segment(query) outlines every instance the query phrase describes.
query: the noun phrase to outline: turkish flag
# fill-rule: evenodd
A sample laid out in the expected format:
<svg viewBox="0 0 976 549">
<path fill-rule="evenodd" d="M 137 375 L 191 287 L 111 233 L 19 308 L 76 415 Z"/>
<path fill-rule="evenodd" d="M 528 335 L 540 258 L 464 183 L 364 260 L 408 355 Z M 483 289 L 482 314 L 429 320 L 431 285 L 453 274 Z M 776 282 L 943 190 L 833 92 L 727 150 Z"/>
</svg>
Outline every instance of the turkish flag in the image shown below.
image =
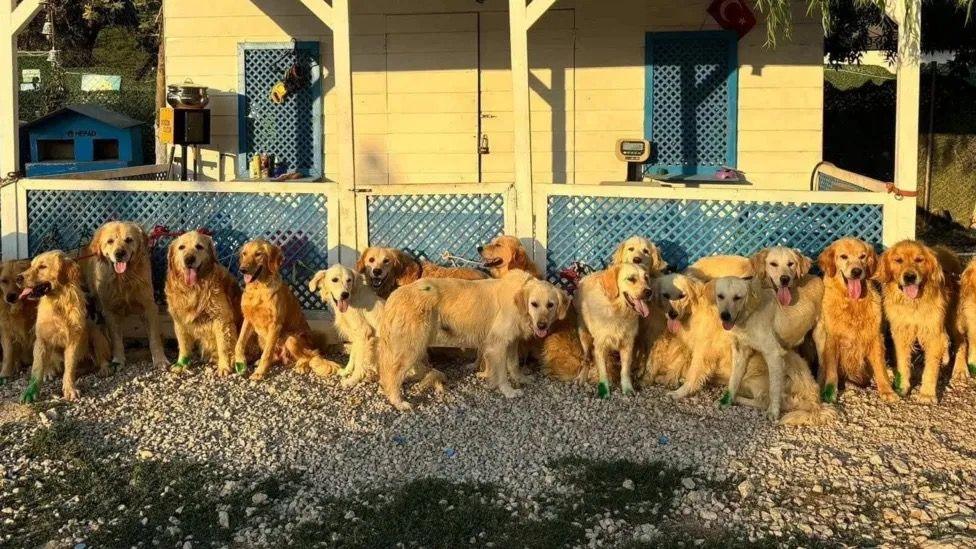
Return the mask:
<svg viewBox="0 0 976 549">
<path fill-rule="evenodd" d="M 713 0 L 707 9 L 707 11 L 718 23 L 724 29 L 735 31 L 741 39 L 745 35 L 756 25 L 756 18 L 752 12 L 746 4 L 745 0 Z"/>
</svg>

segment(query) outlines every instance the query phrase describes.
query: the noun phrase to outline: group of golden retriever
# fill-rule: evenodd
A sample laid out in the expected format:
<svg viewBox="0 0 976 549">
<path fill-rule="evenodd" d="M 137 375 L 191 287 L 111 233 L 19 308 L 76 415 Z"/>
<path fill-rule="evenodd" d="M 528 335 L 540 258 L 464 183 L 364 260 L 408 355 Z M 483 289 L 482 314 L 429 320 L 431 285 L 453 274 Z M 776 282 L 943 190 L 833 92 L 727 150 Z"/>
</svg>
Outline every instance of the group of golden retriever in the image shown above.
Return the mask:
<svg viewBox="0 0 976 549">
<path fill-rule="evenodd" d="M 912 385 L 912 351 L 917 347 L 925 355 L 917 401 L 934 404 L 940 367 L 949 365 L 951 348 L 957 349 L 952 382 L 976 375 L 976 297 L 976 263 L 965 269 L 950 250 L 903 240 L 878 256 L 871 244 L 845 237 L 828 246 L 817 259 L 823 278 L 811 274 L 812 260 L 793 249 L 776 245 L 751 256 L 709 256 L 680 273 L 669 273 L 657 245 L 638 235 L 619 243 L 606 269 L 582 277 L 573 296 L 544 280 L 517 237 L 501 236 L 478 248 L 482 269 L 438 266 L 393 248 L 371 247 L 362 252 L 354 269 L 338 264 L 314 274 L 308 287 L 333 309 L 337 332 L 349 343 L 349 361 L 344 367 L 321 356 L 298 300 L 281 276 L 282 250 L 264 239 L 250 240 L 238 253 L 244 289 L 219 261 L 212 238 L 198 231 L 186 232 L 169 243 L 165 295 L 180 353 L 174 365 L 165 356 L 151 280 L 149 236 L 137 223 L 111 221 L 100 227 L 82 258 L 55 251 L 0 265 L 0 337 L 4 356 L 0 383 L 15 375 L 20 364 L 32 366 L 24 401 L 36 400 L 42 381 L 63 373 L 63 396 L 72 401 L 80 396 L 75 380 L 84 368 L 106 375 L 125 363 L 122 323 L 130 315 L 145 318 L 153 364 L 180 373 L 190 365 L 196 353 L 215 365 L 217 375 L 246 374 L 255 359 L 251 380 L 264 379 L 273 363 L 322 376 L 340 375 L 344 388 L 375 380 L 394 408 L 408 410 L 402 389 L 408 378 L 441 391 L 447 378 L 429 362 L 428 350 L 434 346 L 476 350 L 478 375 L 507 397 L 516 397 L 528 379 L 521 366 L 533 362 L 550 378 L 596 384 L 599 396 L 608 396 L 614 383 L 627 395 L 639 384 L 664 384 L 676 400 L 690 396 L 710 383 L 728 387 L 719 403 L 763 408 L 771 419 L 794 424 L 821 423 L 837 416 L 831 405 L 842 383 L 868 385 L 872 380 L 886 402 L 907 395 Z M 893 380 L 886 366 L 885 325 L 893 341 L 895 364 Z"/>
</svg>

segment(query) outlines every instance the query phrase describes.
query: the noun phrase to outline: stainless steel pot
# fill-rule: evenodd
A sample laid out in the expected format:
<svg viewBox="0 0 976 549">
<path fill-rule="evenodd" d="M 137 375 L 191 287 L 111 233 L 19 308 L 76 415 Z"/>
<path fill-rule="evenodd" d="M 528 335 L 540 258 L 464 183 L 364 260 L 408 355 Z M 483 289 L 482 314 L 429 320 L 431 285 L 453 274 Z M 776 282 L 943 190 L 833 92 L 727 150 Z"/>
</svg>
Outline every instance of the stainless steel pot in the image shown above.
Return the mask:
<svg viewBox="0 0 976 549">
<path fill-rule="evenodd" d="M 166 99 L 168 104 L 173 108 L 190 109 L 204 109 L 209 103 L 208 88 L 205 86 L 195 86 L 191 80 L 187 79 L 182 85 L 169 85 Z"/>
</svg>

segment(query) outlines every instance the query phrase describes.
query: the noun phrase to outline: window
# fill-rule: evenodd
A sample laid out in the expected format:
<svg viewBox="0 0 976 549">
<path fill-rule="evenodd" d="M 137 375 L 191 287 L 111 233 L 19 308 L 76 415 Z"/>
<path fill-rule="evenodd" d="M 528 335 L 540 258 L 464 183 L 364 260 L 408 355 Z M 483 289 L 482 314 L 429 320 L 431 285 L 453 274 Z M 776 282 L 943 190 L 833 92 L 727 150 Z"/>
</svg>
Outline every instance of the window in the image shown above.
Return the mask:
<svg viewBox="0 0 976 549">
<path fill-rule="evenodd" d="M 76 158 L 74 149 L 75 145 L 74 141 L 69 139 L 62 140 L 54 139 L 39 139 L 37 142 L 38 156 L 38 161 L 72 161 Z"/>
<path fill-rule="evenodd" d="M 652 143 L 652 149 L 646 173 L 658 177 L 693 176 L 710 176 L 723 166 L 736 167 L 737 69 L 737 42 L 735 33 L 728 31 L 680 32 L 648 33 L 646 37 L 645 137 Z"/>
<path fill-rule="evenodd" d="M 117 160 L 120 158 L 119 147 L 119 141 L 115 139 L 95 139 L 93 143 L 93 160 L 97 161 L 112 160 Z"/>
</svg>

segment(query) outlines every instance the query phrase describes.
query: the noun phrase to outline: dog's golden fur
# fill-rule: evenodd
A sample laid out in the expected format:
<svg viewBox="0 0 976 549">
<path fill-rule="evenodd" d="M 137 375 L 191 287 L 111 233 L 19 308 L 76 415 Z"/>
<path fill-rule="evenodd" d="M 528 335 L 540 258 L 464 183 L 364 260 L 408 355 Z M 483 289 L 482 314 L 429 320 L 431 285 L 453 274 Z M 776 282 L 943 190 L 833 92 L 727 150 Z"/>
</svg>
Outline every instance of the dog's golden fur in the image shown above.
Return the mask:
<svg viewBox="0 0 976 549">
<path fill-rule="evenodd" d="M 644 269 L 652 277 L 656 277 L 666 270 L 668 265 L 662 256 L 660 250 L 656 244 L 645 237 L 637 236 L 632 236 L 619 243 L 611 256 L 610 261 L 611 265 L 627 263 L 633 263 Z"/>
<path fill-rule="evenodd" d="M 958 334 L 958 341 L 952 375 L 952 384 L 964 384 L 968 378 L 976 376 L 976 260 L 971 259 L 960 277 L 959 294 L 955 319 L 955 327 Z"/>
<path fill-rule="evenodd" d="M 747 257 L 735 255 L 715 255 L 701 258 L 687 268 L 683 273 L 704 282 L 727 276 L 732 276 L 740 278 L 746 278 L 754 275 L 752 261 Z"/>
<path fill-rule="evenodd" d="M 281 278 L 280 269 L 284 258 L 281 249 L 265 240 L 257 239 L 247 243 L 242 247 L 239 257 L 240 270 L 244 277 L 245 283 L 241 304 L 243 322 L 235 349 L 235 363 L 246 364 L 246 350 L 251 339 L 256 335 L 262 352 L 257 365 L 249 379 L 260 380 L 266 376 L 272 363 L 279 362 L 286 366 L 293 366 L 297 372 L 304 373 L 310 370 L 321 376 L 328 376 L 336 370 L 338 365 L 322 357 L 312 344 L 311 331 L 300 304 L 290 288 Z"/>
<path fill-rule="evenodd" d="M 34 326 L 37 314 L 36 302 L 20 299 L 21 288 L 17 285 L 16 278 L 30 267 L 30 260 L 11 260 L 0 263 L 0 345 L 3 355 L 0 379 L 7 380 L 16 376 L 20 368 L 30 364 L 34 338 Z"/>
<path fill-rule="evenodd" d="M 411 407 L 403 400 L 402 385 L 408 374 L 421 380 L 421 387 L 432 385 L 442 390 L 444 378 L 443 374 L 428 367 L 425 359 L 427 348 L 436 344 L 478 349 L 486 364 L 486 371 L 493 373 L 493 384 L 507 397 L 517 396 L 520 392 L 511 386 L 508 373 L 512 371 L 511 363 L 518 360 L 518 343 L 532 336 L 545 337 L 550 326 L 566 314 L 570 302 L 565 293 L 521 270 L 513 270 L 500 279 L 468 280 L 446 278 L 436 279 L 425 278 L 396 290 L 387 301 L 380 329 L 379 356 L 379 371 L 381 387 L 392 405 L 402 411 Z"/>
<path fill-rule="evenodd" d="M 319 294 L 322 300 L 333 308 L 336 328 L 341 337 L 350 342 L 349 360 L 346 366 L 339 371 L 340 376 L 344 378 L 341 383 L 343 387 L 352 387 L 364 380 L 375 381 L 378 372 L 376 353 L 380 323 L 386 302 L 378 297 L 362 275 L 342 265 L 338 264 L 316 273 L 309 283 L 309 290 Z"/>
<path fill-rule="evenodd" d="M 820 323 L 824 338 L 823 349 L 818 375 L 825 400 L 832 402 L 842 380 L 861 386 L 868 385 L 873 376 L 881 399 L 894 402 L 898 398 L 891 386 L 885 363 L 885 345 L 882 330 L 882 313 L 881 294 L 871 281 L 877 269 L 878 257 L 873 247 L 858 239 L 850 237 L 839 239 L 823 250 L 818 259 L 825 285 Z"/>
<path fill-rule="evenodd" d="M 541 279 L 542 275 L 538 268 L 530 258 L 527 251 L 523 246 L 518 238 L 510 235 L 503 235 L 497 237 L 487 244 L 478 247 L 478 251 L 483 261 L 483 265 L 487 268 L 492 278 L 500 278 L 512 270 L 518 269 L 527 272 L 536 278 Z"/>
<path fill-rule="evenodd" d="M 215 361 L 218 376 L 229 375 L 233 370 L 234 349 L 242 319 L 240 304 L 242 292 L 236 280 L 219 262 L 213 240 L 210 236 L 194 231 L 190 231 L 174 239 L 168 247 L 168 267 L 165 287 L 168 309 L 174 323 L 174 330 L 179 347 L 179 359 L 173 371 L 181 372 L 185 367 L 197 345 L 204 360 Z"/>
<path fill-rule="evenodd" d="M 169 364 L 162 345 L 158 311 L 155 299 L 151 274 L 150 254 L 148 236 L 140 226 L 132 222 L 112 221 L 101 226 L 92 238 L 88 252 L 93 256 L 84 262 L 84 274 L 87 287 L 94 295 L 98 306 L 105 318 L 113 349 L 113 361 L 120 365 L 125 365 L 125 356 L 122 323 L 128 317 L 137 316 L 145 318 L 148 329 L 149 344 L 153 362 L 156 367 L 168 368 Z"/>
<path fill-rule="evenodd" d="M 109 360 L 109 344 L 102 330 L 87 317 L 87 299 L 82 289 L 81 270 L 77 263 L 60 251 L 42 253 L 33 259 L 29 268 L 19 275 L 18 283 L 23 289 L 21 298 L 39 300 L 35 330 L 35 339 L 31 372 L 31 383 L 39 387 L 46 374 L 57 368 L 57 358 L 63 355 L 63 376 L 62 385 L 63 395 L 66 400 L 76 400 L 81 397 L 75 383 L 83 363 L 90 363 L 97 367 L 100 374 L 107 375 L 111 372 Z"/>
<path fill-rule="evenodd" d="M 949 250 L 939 247 L 931 248 L 920 242 L 907 240 L 897 243 L 882 254 L 875 277 L 882 285 L 883 308 L 888 321 L 894 347 L 896 363 L 895 388 L 902 396 L 907 395 L 911 387 L 911 359 L 913 347 L 917 343 L 924 355 L 924 365 L 920 389 L 916 397 L 921 403 L 937 403 L 937 385 L 940 367 L 949 365 L 950 335 L 955 333 L 955 319 L 951 306 L 962 267 L 957 256 Z"/>
<path fill-rule="evenodd" d="M 363 251 L 356 263 L 357 272 L 364 274 L 375 292 L 380 298 L 385 299 L 397 288 L 411 283 L 421 278 L 455 278 L 469 280 L 476 280 L 488 278 L 486 274 L 475 269 L 440 266 L 427 261 L 418 261 L 400 249 L 384 247 L 370 247 Z"/>
<path fill-rule="evenodd" d="M 599 376 L 599 390 L 602 396 L 609 394 L 608 364 L 611 359 L 611 353 L 619 352 L 621 362 L 620 379 L 621 390 L 626 394 L 633 392 L 632 377 L 641 319 L 649 317 L 650 309 L 648 302 L 653 294 L 651 278 L 645 270 L 633 263 L 621 263 L 588 275 L 581 280 L 574 303 L 579 317 L 579 332 L 584 356 L 592 356 Z M 584 367 L 578 376 L 584 380 L 589 378 L 589 367 Z"/>
</svg>

